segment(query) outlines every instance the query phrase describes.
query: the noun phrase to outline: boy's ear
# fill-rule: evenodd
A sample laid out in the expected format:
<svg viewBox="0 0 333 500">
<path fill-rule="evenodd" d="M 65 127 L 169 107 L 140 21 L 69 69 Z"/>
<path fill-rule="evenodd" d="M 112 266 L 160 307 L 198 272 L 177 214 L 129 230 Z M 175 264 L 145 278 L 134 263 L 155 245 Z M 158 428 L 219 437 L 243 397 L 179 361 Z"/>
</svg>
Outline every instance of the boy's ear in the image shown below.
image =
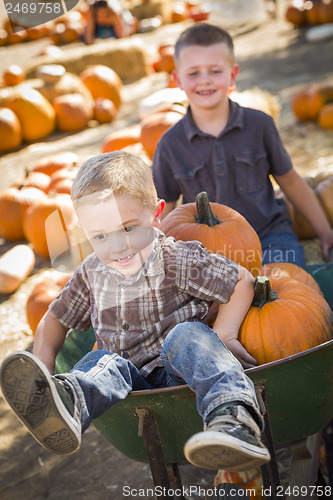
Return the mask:
<svg viewBox="0 0 333 500">
<path fill-rule="evenodd" d="M 181 88 L 181 83 L 176 70 L 173 70 L 172 75 L 174 79 L 177 84 L 178 87 Z"/>
<path fill-rule="evenodd" d="M 158 227 L 161 221 L 161 215 L 165 207 L 166 202 L 164 202 L 166 201 L 162 199 L 158 201 L 154 217 L 154 226 L 157 227 Z"/>
</svg>

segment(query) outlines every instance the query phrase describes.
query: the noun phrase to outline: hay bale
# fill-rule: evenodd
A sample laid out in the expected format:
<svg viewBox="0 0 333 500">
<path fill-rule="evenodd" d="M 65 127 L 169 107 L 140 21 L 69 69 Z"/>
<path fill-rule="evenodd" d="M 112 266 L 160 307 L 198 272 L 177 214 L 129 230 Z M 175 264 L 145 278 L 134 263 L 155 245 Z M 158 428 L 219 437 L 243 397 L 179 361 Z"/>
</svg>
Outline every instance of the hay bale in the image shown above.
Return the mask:
<svg viewBox="0 0 333 500">
<path fill-rule="evenodd" d="M 135 18 L 139 20 L 150 18 L 157 16 L 161 16 L 163 23 L 167 23 L 171 22 L 171 18 L 173 9 L 173 1 L 169 0 L 150 0 L 142 2 L 142 0 L 134 0 L 127 2 L 127 7 Z"/>
<path fill-rule="evenodd" d="M 119 76 L 124 83 L 129 83 L 140 79 L 148 75 L 152 72 L 150 61 L 150 57 L 144 46 L 143 41 L 138 37 L 134 36 L 129 38 L 104 40 L 96 43 L 90 46 L 80 45 L 65 51 L 62 57 L 55 59 L 49 56 L 42 56 L 35 58 L 32 65 L 26 68 L 27 79 L 35 77 L 37 68 L 41 65 L 54 63 L 63 65 L 68 72 L 76 74 L 80 74 L 88 65 L 97 64 L 102 64 L 111 67 Z"/>
<path fill-rule="evenodd" d="M 242 106 L 257 109 L 262 111 L 270 115 L 278 123 L 279 114 L 281 107 L 276 97 L 271 94 L 256 87 L 254 88 L 240 92 L 235 91 L 230 94 L 229 98 L 236 102 Z"/>
</svg>

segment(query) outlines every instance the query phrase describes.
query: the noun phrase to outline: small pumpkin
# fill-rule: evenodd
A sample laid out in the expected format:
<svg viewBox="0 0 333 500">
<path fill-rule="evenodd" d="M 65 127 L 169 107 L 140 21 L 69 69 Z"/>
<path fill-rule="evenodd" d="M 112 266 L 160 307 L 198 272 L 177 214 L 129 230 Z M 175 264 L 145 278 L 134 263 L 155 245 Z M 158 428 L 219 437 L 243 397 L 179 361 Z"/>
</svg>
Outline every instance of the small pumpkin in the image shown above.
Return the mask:
<svg viewBox="0 0 333 500">
<path fill-rule="evenodd" d="M 117 113 L 117 109 L 112 101 L 108 99 L 100 97 L 95 100 L 94 107 L 94 116 L 97 121 L 102 124 L 112 122 L 115 118 Z"/>
<path fill-rule="evenodd" d="M 154 155 L 155 150 L 160 139 L 167 130 L 176 123 L 183 117 L 183 113 L 181 113 L 174 111 L 167 111 L 165 112 L 157 112 L 147 116 L 142 122 L 140 140 L 146 152 L 148 157 L 152 160 Z"/>
<path fill-rule="evenodd" d="M 45 258 L 50 258 L 55 257 L 68 250 L 69 244 L 69 239 L 67 235 L 67 229 L 73 219 L 74 211 L 70 196 L 67 194 L 59 194 L 55 193 L 54 195 L 41 199 L 40 202 L 28 208 L 24 214 L 23 219 L 23 230 L 27 239 L 33 246 L 36 252 Z"/>
<path fill-rule="evenodd" d="M 13 150 L 17 148 L 21 145 L 22 141 L 22 131 L 20 122 L 16 114 L 10 109 L 5 107 L 0 109 L 0 153 L 5 153 Z"/>
<path fill-rule="evenodd" d="M 51 176 L 49 185 L 48 190 L 51 194 L 53 192 L 70 194 L 73 183 L 78 171 L 78 168 L 64 168 L 58 170 Z"/>
<path fill-rule="evenodd" d="M 59 272 L 55 270 L 50 270 L 45 272 L 39 282 L 37 282 L 28 297 L 26 305 L 26 314 L 28 322 L 33 334 L 35 335 L 39 322 L 47 311 L 49 306 L 68 282 L 72 275 L 73 274 Z"/>
<path fill-rule="evenodd" d="M 102 147 L 102 153 L 110 152 L 122 149 L 130 145 L 136 144 L 140 142 L 141 126 L 140 124 L 136 124 L 125 128 L 120 130 L 114 131 L 107 135 L 103 142 Z"/>
<path fill-rule="evenodd" d="M 306 271 L 302 268 L 292 263 L 280 262 L 273 262 L 264 265 L 260 272 L 260 276 L 265 276 L 270 279 L 286 279 L 284 278 L 294 279 L 303 283 L 311 288 L 321 294 L 320 288 L 318 284 L 311 274 Z"/>
<path fill-rule="evenodd" d="M 197 195 L 195 203 L 188 203 L 175 208 L 162 220 L 160 228 L 167 236 L 172 236 L 177 240 L 182 240 L 187 241 L 194 240 L 198 240 L 206 247 L 209 252 L 221 254 L 236 262 L 247 269 L 256 277 L 259 273 L 261 268 L 262 256 L 261 244 L 258 235 L 245 218 L 236 211 L 229 207 L 218 203 L 209 203 L 207 193 L 203 192 Z"/>
<path fill-rule="evenodd" d="M 66 94 L 58 96 L 54 99 L 53 104 L 54 112 L 55 110 L 57 128 L 64 132 L 72 132 L 81 130 L 87 127 L 89 121 L 93 115 L 93 110 L 89 103 L 84 98 L 81 94 Z"/>
<path fill-rule="evenodd" d="M 25 73 L 23 69 L 19 66 L 15 64 L 14 64 L 7 66 L 4 71 L 2 76 L 4 85 L 7 86 L 15 86 L 24 81 L 25 77 Z"/>
<path fill-rule="evenodd" d="M 257 361 L 260 365 L 281 359 L 307 350 L 327 341 L 331 340 L 333 331 L 333 316 L 329 305 L 321 295 L 303 283 L 290 279 L 269 279 L 263 276 L 256 278 L 253 302 L 239 330 L 239 340 L 246 349 Z"/>
<path fill-rule="evenodd" d="M 319 113 L 318 120 L 319 125 L 323 128 L 329 130 L 333 129 L 333 103 L 329 104 L 327 104 L 323 106 Z"/>
<path fill-rule="evenodd" d="M 293 5 L 289 5 L 286 10 L 285 12 L 285 16 L 286 20 L 294 25 L 294 26 L 301 27 L 305 25 L 307 21 L 306 13 L 304 7 L 300 7 L 300 8 Z"/>
<path fill-rule="evenodd" d="M 80 77 L 84 84 L 90 91 L 94 99 L 101 97 L 109 99 L 114 103 L 117 109 L 118 109 L 121 103 L 121 94 L 122 82 L 118 74 L 110 67 L 100 64 L 96 64 L 85 69 L 80 75 Z"/>
<path fill-rule="evenodd" d="M 48 100 L 43 97 L 41 93 L 34 89 L 30 88 L 22 88 L 6 100 L 6 106 L 16 113 L 21 123 L 23 139 L 28 142 L 33 142 L 38 141 L 46 137 L 52 133 L 55 127 L 55 112 Z"/>
<path fill-rule="evenodd" d="M 23 228 L 23 216 L 28 207 L 37 203 L 42 199 L 48 196 L 41 190 L 34 187 L 20 187 L 10 187 L 3 191 L 0 196 L 0 234 L 6 239 L 10 241 L 17 241 L 25 239 L 25 236 Z"/>
<path fill-rule="evenodd" d="M 79 161 L 78 155 L 74 153 L 65 151 L 67 152 L 58 153 L 40 158 L 36 162 L 32 168 L 32 171 L 44 173 L 48 175 L 51 175 L 58 170 L 64 168 L 73 168 L 77 166 Z"/>
<path fill-rule="evenodd" d="M 323 107 L 328 103 L 333 101 L 333 85 L 327 85 L 325 86 L 319 86 L 309 90 L 308 95 L 308 107 L 309 115 L 312 120 L 317 120 L 320 114 Z"/>
<path fill-rule="evenodd" d="M 51 180 L 50 176 L 41 172 L 34 172 L 27 169 L 25 175 L 25 177 L 14 182 L 13 187 L 21 188 L 26 187 L 33 187 L 41 190 L 47 193 Z"/>
<path fill-rule="evenodd" d="M 291 108 L 296 117 L 301 121 L 308 121 L 312 120 L 311 114 L 309 110 L 309 94 L 307 89 L 302 89 L 295 94 L 294 94 L 291 100 Z"/>
</svg>

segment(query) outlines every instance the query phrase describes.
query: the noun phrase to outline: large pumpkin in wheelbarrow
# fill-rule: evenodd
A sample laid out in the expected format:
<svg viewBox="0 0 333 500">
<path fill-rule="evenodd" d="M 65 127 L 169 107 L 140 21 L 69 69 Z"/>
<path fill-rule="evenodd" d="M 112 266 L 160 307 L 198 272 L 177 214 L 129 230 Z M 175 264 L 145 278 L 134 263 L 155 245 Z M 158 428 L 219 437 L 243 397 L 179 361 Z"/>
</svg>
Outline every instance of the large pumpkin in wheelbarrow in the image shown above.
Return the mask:
<svg viewBox="0 0 333 500">
<path fill-rule="evenodd" d="M 195 203 L 190 203 L 182 205 L 176 208 L 169 213 L 162 222 L 160 228 L 167 236 L 172 236 L 177 240 L 187 241 L 194 240 L 200 241 L 207 248 L 208 252 L 220 254 L 241 265 L 251 272 L 255 276 L 259 275 L 262 259 L 262 250 L 260 241 L 256 232 L 241 214 L 229 207 L 218 203 L 210 203 L 206 192 L 202 192 L 197 195 Z"/>
<path fill-rule="evenodd" d="M 256 278 L 254 297 L 252 304 L 240 328 L 239 335 L 239 340 L 260 365 L 281 359 L 310 349 L 332 339 L 333 327 L 333 317 L 331 308 L 322 295 L 303 283 L 292 279 L 273 278 L 269 280 L 266 276 Z"/>
</svg>

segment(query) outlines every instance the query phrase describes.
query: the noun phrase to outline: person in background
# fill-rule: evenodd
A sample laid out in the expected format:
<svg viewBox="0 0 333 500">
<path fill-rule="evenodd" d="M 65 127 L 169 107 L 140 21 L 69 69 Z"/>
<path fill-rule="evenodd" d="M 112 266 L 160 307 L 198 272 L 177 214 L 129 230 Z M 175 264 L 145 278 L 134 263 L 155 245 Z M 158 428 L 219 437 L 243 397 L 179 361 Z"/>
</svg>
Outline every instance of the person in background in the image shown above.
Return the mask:
<svg viewBox="0 0 333 500">
<path fill-rule="evenodd" d="M 123 9 L 119 0 L 97 0 L 88 2 L 86 12 L 87 24 L 83 39 L 88 44 L 92 44 L 95 38 L 103 39 L 112 38 L 122 38 L 133 34 L 136 30 L 136 21 L 128 9 Z"/>
<path fill-rule="evenodd" d="M 158 196 L 166 201 L 165 216 L 176 206 L 178 198 L 183 195 L 183 203 L 194 202 L 197 194 L 206 190 L 210 201 L 227 205 L 242 214 L 257 232 L 263 248 L 263 262 L 290 262 L 305 267 L 304 251 L 293 230 L 292 221 L 287 214 L 284 201 L 276 198 L 270 178 L 274 177 L 287 198 L 311 225 L 321 242 L 324 258 L 328 259 L 330 249 L 333 245 L 333 231 L 323 211 L 306 182 L 293 168 L 291 160 L 284 147 L 273 119 L 261 111 L 243 107 L 229 99 L 229 91 L 235 87 L 239 66 L 235 63 L 233 41 L 229 34 L 218 26 L 203 23 L 191 26 L 180 35 L 175 46 L 175 79 L 179 87 L 186 92 L 189 104 L 187 114 L 163 135 L 154 154 L 152 169 Z"/>
</svg>

